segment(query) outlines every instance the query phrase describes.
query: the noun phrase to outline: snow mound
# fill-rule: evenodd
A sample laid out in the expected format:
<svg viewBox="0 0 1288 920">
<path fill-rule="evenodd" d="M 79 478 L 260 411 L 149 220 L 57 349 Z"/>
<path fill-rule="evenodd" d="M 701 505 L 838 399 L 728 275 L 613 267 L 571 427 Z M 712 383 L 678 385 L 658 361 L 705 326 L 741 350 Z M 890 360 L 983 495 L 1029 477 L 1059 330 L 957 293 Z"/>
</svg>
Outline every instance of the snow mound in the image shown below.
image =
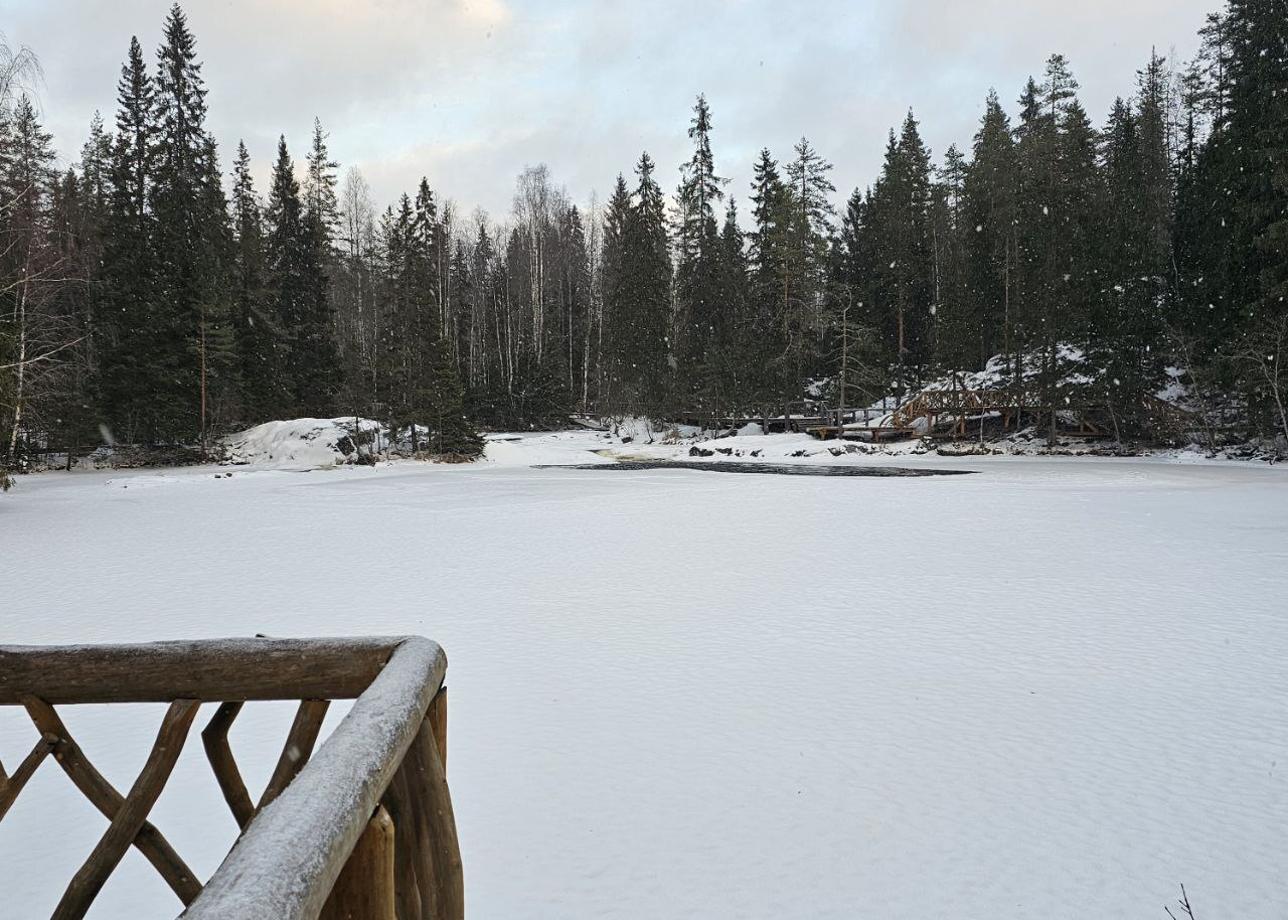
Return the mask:
<svg viewBox="0 0 1288 920">
<path fill-rule="evenodd" d="M 281 469 L 312 469 L 355 463 L 363 453 L 361 445 L 370 442 L 381 433 L 382 427 L 377 421 L 349 417 L 332 419 L 307 418 L 268 422 L 225 438 L 222 444 L 226 463 Z"/>
</svg>

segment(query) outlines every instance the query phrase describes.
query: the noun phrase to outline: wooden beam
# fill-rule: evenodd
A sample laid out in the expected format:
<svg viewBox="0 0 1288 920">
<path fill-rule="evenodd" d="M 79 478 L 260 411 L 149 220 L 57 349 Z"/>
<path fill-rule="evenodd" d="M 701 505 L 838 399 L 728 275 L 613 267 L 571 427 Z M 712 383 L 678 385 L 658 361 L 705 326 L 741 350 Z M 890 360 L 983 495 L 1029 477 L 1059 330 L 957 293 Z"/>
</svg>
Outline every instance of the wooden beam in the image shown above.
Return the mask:
<svg viewBox="0 0 1288 920">
<path fill-rule="evenodd" d="M 255 808 L 232 753 L 227 734 L 244 704 L 240 702 L 223 702 L 201 734 L 206 755 L 221 791 L 239 828 L 245 828 L 255 814 Z"/>
<path fill-rule="evenodd" d="M 313 750 L 329 705 L 327 700 L 302 700 L 277 763 L 259 803 L 258 809 L 262 809 L 276 799 L 307 762 Z"/>
<path fill-rule="evenodd" d="M 464 913 L 464 891 L 461 859 L 450 796 L 429 713 L 411 746 L 389 791 L 387 802 L 397 830 L 396 850 L 398 870 L 399 920 L 462 920 Z"/>
<path fill-rule="evenodd" d="M 362 693 L 381 671 L 403 638 L 333 639 L 308 640 L 253 638 L 122 645 L 46 647 L 0 646 L 0 705 L 17 705 L 26 696 L 36 696 L 53 705 L 69 703 L 167 702 L 180 698 L 214 702 L 272 699 L 353 699 Z"/>
<path fill-rule="evenodd" d="M 88 911 L 93 901 L 140 831 L 152 806 L 161 793 L 178 757 L 200 703 L 194 700 L 176 700 L 170 705 L 146 763 L 106 832 L 81 868 L 75 875 L 52 915 L 50 920 L 81 920 Z"/>
<path fill-rule="evenodd" d="M 0 820 L 2 820 L 20 792 L 44 759 L 54 748 L 58 738 L 45 734 L 36 744 L 12 775 L 6 775 L 0 766 Z"/>
<path fill-rule="evenodd" d="M 395 836 L 394 824 L 388 812 L 382 807 L 378 807 L 338 877 L 318 920 L 396 920 L 394 860 Z"/>
<path fill-rule="evenodd" d="M 126 800 L 89 762 L 53 708 L 38 698 L 28 698 L 24 703 L 29 714 L 39 730 L 58 739 L 53 752 L 55 760 L 90 803 L 110 821 L 114 821 Z M 149 861 L 185 905 L 192 903 L 203 888 L 195 875 L 174 850 L 158 829 L 145 819 L 132 842 Z"/>
<path fill-rule="evenodd" d="M 428 831 L 428 845 L 433 867 L 433 879 L 436 891 L 438 912 L 432 920 L 464 920 L 464 890 L 462 864 L 455 820 L 443 763 L 439 757 L 439 747 L 433 735 L 431 724 L 427 719 L 412 748 L 414 767 L 423 772 L 425 799 L 420 813 Z"/>
<path fill-rule="evenodd" d="M 393 778 L 382 800 L 383 807 L 387 810 L 393 821 L 395 832 L 395 847 L 396 911 L 398 920 L 420 920 L 422 913 L 420 892 L 421 886 L 419 875 L 423 875 L 425 870 L 418 871 L 423 847 L 417 837 L 416 807 L 420 806 L 408 782 L 405 758 L 403 763 Z"/>
</svg>

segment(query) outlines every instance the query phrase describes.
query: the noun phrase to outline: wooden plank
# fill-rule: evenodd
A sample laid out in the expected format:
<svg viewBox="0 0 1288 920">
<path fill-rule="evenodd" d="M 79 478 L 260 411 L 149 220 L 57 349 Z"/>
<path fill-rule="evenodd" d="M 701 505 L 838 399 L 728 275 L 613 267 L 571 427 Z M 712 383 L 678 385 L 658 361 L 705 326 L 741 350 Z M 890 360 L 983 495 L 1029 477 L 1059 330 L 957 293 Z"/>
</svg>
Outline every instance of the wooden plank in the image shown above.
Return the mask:
<svg viewBox="0 0 1288 920">
<path fill-rule="evenodd" d="M 56 737 L 57 741 L 53 752 L 55 760 L 81 792 L 109 821 L 113 821 L 124 804 L 124 797 L 89 762 L 53 708 L 42 700 L 28 697 L 24 702 L 29 715 L 42 733 Z M 192 903 L 203 888 L 195 875 L 174 850 L 158 829 L 145 819 L 132 842 L 149 861 L 185 905 Z"/>
<path fill-rule="evenodd" d="M 313 750 L 329 705 L 327 700 L 302 700 L 298 709 L 281 754 L 257 808 L 261 810 L 276 799 L 307 762 Z"/>
<path fill-rule="evenodd" d="M 0 767 L 0 820 L 2 820 L 27 782 L 54 747 L 58 739 L 50 735 L 43 735 L 12 775 L 6 775 Z"/>
<path fill-rule="evenodd" d="M 201 732 L 204 749 L 222 793 L 239 827 L 244 829 L 254 815 L 255 808 L 232 753 L 227 734 L 244 704 L 240 702 L 223 702 L 205 729 Z"/>
<path fill-rule="evenodd" d="M 169 702 L 177 698 L 214 702 L 268 699 L 355 699 L 377 676 L 403 638 L 354 639 L 230 639 L 122 645 L 42 647 L 0 645 L 0 705 L 18 705 L 24 696 L 36 696 L 54 705 L 66 703 Z"/>
<path fill-rule="evenodd" d="M 88 911 L 93 901 L 140 831 L 152 806 L 161 793 L 178 757 L 201 702 L 193 700 L 176 700 L 170 705 L 146 763 L 106 832 L 80 870 L 76 873 L 52 915 L 50 920 L 81 920 Z"/>
<path fill-rule="evenodd" d="M 396 920 L 394 860 L 395 834 L 393 821 L 385 808 L 379 806 L 338 877 L 318 920 Z"/>
</svg>

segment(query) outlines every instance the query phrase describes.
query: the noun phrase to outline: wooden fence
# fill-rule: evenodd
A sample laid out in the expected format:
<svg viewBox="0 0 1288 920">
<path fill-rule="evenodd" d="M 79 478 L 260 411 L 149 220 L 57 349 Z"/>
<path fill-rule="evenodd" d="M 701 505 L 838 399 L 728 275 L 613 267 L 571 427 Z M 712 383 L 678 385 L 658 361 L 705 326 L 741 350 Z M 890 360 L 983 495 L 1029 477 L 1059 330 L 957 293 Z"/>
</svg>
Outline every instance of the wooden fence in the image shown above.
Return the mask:
<svg viewBox="0 0 1288 920">
<path fill-rule="evenodd" d="M 52 647 L 0 646 L 0 705 L 24 706 L 40 736 L 30 754 L 9 774 L 0 764 L 0 822 L 41 762 L 51 757 L 109 823 L 107 831 L 69 883 L 53 914 L 54 920 L 81 919 L 131 845 L 139 849 L 182 903 L 184 920 L 460 920 L 464 913 L 462 872 L 454 818 L 446 780 L 446 658 L 439 645 L 419 637 L 308 640 L 242 639 L 127 645 Z M 218 704 L 202 735 L 206 756 L 242 834 L 213 876 L 203 885 L 147 816 L 164 787 L 203 703 Z M 69 733 L 54 707 L 61 704 L 167 702 L 169 706 L 145 766 L 124 796 L 97 771 Z M 227 733 L 246 702 L 300 699 L 299 709 L 267 786 L 258 800 L 252 799 L 233 756 Z M 313 752 L 330 700 L 354 699 L 353 707 L 321 747 Z"/>
</svg>

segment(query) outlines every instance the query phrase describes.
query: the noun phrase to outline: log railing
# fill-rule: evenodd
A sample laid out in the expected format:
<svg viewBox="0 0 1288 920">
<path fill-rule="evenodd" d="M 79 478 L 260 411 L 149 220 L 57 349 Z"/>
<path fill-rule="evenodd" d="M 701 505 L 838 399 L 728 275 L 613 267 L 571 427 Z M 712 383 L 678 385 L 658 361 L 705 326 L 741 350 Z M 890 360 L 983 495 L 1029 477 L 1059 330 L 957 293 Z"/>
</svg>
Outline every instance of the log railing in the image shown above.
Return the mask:
<svg viewBox="0 0 1288 920">
<path fill-rule="evenodd" d="M 36 647 L 0 646 L 0 705 L 24 706 L 40 735 L 31 752 L 10 774 L 0 764 L 0 822 L 37 768 L 50 756 L 109 823 L 107 831 L 72 879 L 52 915 L 55 920 L 81 919 L 131 845 L 144 855 L 182 903 L 184 920 L 459 920 L 463 915 L 463 884 L 454 818 L 446 780 L 446 659 L 440 647 L 424 638 L 315 639 L 311 640 L 240 639 L 111 646 Z M 216 873 L 203 885 L 149 819 L 203 702 L 218 705 L 202 733 L 205 752 L 241 834 Z M 56 704 L 166 702 L 169 706 L 145 766 L 130 789 L 123 795 L 93 766 L 60 719 Z M 228 738 L 229 730 L 246 702 L 299 699 L 299 708 L 269 782 L 256 801 L 241 778 Z M 353 707 L 321 747 L 314 749 L 330 700 L 354 699 Z"/>
</svg>

